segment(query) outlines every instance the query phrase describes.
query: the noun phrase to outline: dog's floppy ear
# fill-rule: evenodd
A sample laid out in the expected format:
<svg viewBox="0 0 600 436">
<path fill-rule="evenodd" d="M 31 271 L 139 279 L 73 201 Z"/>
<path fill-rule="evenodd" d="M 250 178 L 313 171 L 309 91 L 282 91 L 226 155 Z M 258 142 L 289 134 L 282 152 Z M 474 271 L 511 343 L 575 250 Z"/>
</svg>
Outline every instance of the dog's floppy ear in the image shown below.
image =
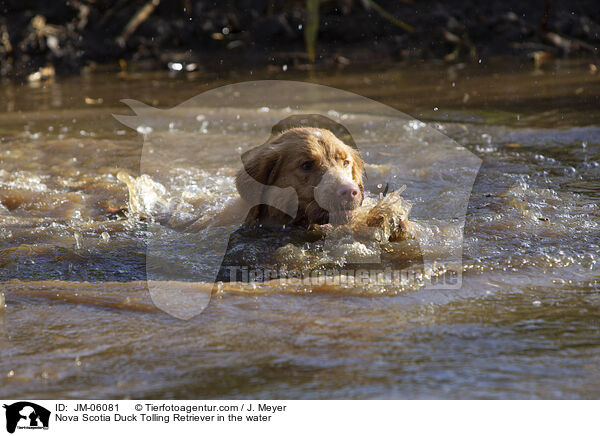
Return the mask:
<svg viewBox="0 0 600 436">
<path fill-rule="evenodd" d="M 270 143 L 267 143 L 246 152 L 242 155 L 243 168 L 237 173 L 235 183 L 240 196 L 250 204 L 255 205 L 261 203 L 265 185 L 272 185 L 277 178 L 281 164 L 281 153 L 278 146 Z"/>
</svg>

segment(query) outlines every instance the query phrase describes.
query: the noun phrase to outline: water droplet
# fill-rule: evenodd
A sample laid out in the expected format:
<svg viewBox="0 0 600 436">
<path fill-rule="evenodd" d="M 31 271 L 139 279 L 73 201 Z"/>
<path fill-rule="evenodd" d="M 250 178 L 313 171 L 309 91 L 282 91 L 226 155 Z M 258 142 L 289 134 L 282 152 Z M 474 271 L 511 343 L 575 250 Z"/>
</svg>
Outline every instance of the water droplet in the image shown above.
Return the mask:
<svg viewBox="0 0 600 436">
<path fill-rule="evenodd" d="M 153 129 L 149 126 L 141 125 L 136 128 L 136 130 L 137 132 L 143 135 L 147 135 L 151 133 L 152 133 Z"/>
<path fill-rule="evenodd" d="M 75 244 L 75 249 L 79 250 L 80 248 L 81 250 L 81 236 L 79 232 L 74 232 Z"/>
</svg>

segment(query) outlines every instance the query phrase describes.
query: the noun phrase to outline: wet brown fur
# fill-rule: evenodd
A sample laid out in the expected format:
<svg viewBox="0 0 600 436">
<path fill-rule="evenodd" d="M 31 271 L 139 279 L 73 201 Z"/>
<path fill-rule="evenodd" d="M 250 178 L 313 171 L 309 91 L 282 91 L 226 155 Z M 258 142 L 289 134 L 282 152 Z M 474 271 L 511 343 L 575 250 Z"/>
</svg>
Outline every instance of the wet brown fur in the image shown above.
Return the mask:
<svg viewBox="0 0 600 436">
<path fill-rule="evenodd" d="M 253 206 L 246 219 L 246 224 L 284 225 L 288 224 L 306 226 L 312 224 L 323 224 L 327 222 L 331 213 L 347 215 L 360 206 L 364 197 L 364 186 L 363 181 L 364 163 L 358 151 L 344 143 L 328 130 L 308 127 L 300 127 L 286 130 L 266 143 L 247 152 L 242 157 L 243 167 L 236 176 L 236 187 L 241 197 Z M 279 208 L 270 205 L 286 203 L 290 198 L 277 198 L 262 185 L 284 188 L 291 187 L 295 189 L 298 199 L 298 206 L 295 218 L 287 215 Z M 341 201 L 339 197 L 332 194 L 336 184 L 343 180 L 352 180 L 360 190 L 360 195 L 351 201 Z M 315 187 L 320 191 L 320 202 L 315 201 Z M 302 166 L 307 162 L 312 162 L 312 168 L 308 170 Z M 271 196 L 268 202 L 266 196 Z"/>
</svg>

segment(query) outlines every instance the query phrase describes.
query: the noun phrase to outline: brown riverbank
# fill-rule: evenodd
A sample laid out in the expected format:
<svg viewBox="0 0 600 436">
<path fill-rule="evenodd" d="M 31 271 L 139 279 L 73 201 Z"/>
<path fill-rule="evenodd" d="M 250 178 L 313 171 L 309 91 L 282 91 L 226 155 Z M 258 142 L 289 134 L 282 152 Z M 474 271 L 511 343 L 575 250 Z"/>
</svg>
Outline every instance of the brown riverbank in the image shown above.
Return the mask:
<svg viewBox="0 0 600 436">
<path fill-rule="evenodd" d="M 38 0 L 26 2 L 6 1 L 0 9 L 0 75 L 24 78 L 46 66 L 51 66 L 47 74 L 75 74 L 85 69 L 106 68 L 213 70 L 221 65 L 272 65 L 278 68 L 304 68 L 309 63 L 305 45 L 306 5 L 304 1 L 271 2 L 258 0 L 231 2 L 137 0 L 128 2 L 114 0 L 67 2 L 57 5 L 55 1 Z M 341 65 L 404 60 L 441 59 L 447 62 L 485 60 L 498 55 L 509 55 L 540 62 L 553 57 L 596 57 L 600 53 L 600 13 L 594 1 L 585 0 L 572 4 L 542 0 L 531 2 L 507 1 L 500 3 L 476 0 L 443 2 L 429 1 L 422 2 L 379 0 L 375 5 L 367 1 L 321 1 L 315 63 Z"/>
</svg>

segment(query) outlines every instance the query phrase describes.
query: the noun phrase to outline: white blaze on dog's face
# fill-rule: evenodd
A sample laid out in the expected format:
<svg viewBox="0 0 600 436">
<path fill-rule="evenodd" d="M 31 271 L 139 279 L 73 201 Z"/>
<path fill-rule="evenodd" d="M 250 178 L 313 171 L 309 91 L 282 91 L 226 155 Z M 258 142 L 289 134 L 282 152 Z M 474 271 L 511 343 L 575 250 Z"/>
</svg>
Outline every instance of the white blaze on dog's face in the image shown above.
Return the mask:
<svg viewBox="0 0 600 436">
<path fill-rule="evenodd" d="M 293 128 L 282 133 L 271 141 L 247 152 L 243 156 L 244 167 L 237 175 L 236 186 L 241 196 L 251 204 L 263 203 L 252 209 L 247 222 L 278 225 L 289 224 L 302 225 L 331 223 L 338 224 L 347 222 L 351 217 L 354 210 L 361 205 L 364 197 L 363 174 L 363 162 L 357 150 L 345 144 L 328 130 L 313 128 Z M 257 188 L 256 182 L 269 186 L 276 186 L 281 188 L 294 187 L 298 198 L 298 212 L 293 220 L 281 211 L 290 199 L 280 195 L 282 190 L 275 191 Z"/>
<path fill-rule="evenodd" d="M 318 206 L 322 209 L 328 212 L 329 219 L 329 223 L 334 224 L 343 224 L 349 221 L 352 216 L 353 212 L 362 202 L 362 194 L 360 186 L 354 181 L 352 173 L 352 161 L 350 157 L 342 158 L 343 166 L 330 166 L 322 177 L 320 182 L 314 189 L 314 198 Z"/>
</svg>

